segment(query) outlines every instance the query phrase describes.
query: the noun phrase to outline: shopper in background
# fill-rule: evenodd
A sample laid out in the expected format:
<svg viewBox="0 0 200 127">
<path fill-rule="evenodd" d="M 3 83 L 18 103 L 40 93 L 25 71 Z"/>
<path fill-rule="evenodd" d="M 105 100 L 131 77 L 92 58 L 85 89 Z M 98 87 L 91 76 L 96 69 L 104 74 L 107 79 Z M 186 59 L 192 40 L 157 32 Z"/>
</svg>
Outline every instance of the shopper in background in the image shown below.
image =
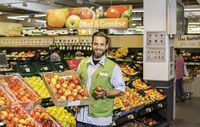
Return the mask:
<svg viewBox="0 0 200 127">
<path fill-rule="evenodd" d="M 184 69 L 184 59 L 182 55 L 181 54 L 180 49 L 176 49 L 176 93 L 177 97 L 183 101 L 184 101 L 184 96 L 183 83 Z"/>
<path fill-rule="evenodd" d="M 59 57 L 60 52 L 59 48 L 55 48 L 53 52 L 50 56 L 50 62 L 57 62 L 61 61 L 60 55 Z"/>
<path fill-rule="evenodd" d="M 125 85 L 120 67 L 115 63 L 107 58 L 105 54 L 109 46 L 109 39 L 105 33 L 101 32 L 97 32 L 93 34 L 92 39 L 92 56 L 82 59 L 81 63 L 80 63 L 78 68 L 77 71 L 80 75 L 81 80 L 89 92 L 91 97 L 91 101 L 89 105 L 90 106 L 85 106 L 80 109 L 77 115 L 77 121 L 76 126 L 79 127 L 109 127 L 112 121 L 112 116 L 114 101 L 114 97 L 122 95 L 125 91 Z M 94 89 L 98 86 L 102 86 L 103 90 L 100 90 L 100 92 L 98 92 Z"/>
</svg>

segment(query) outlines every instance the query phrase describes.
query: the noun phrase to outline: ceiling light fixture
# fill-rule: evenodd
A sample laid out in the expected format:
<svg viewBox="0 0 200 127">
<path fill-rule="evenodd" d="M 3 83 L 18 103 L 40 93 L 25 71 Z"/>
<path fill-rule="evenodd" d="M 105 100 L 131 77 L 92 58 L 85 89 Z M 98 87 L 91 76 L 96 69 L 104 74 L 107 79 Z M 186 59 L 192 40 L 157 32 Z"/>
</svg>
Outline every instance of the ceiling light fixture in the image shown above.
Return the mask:
<svg viewBox="0 0 200 127">
<path fill-rule="evenodd" d="M 141 17 L 136 17 L 132 18 L 132 20 L 137 21 L 142 20 Z"/>
<path fill-rule="evenodd" d="M 47 15 L 43 14 L 35 14 L 34 17 L 45 17 Z"/>
<path fill-rule="evenodd" d="M 11 16 L 7 16 L 7 19 L 18 20 L 24 20 L 24 18 L 16 17 Z"/>
<path fill-rule="evenodd" d="M 35 20 L 36 22 L 45 23 L 46 23 L 46 20 Z"/>
<path fill-rule="evenodd" d="M 192 25 L 200 25 L 200 22 L 190 22 L 187 24 Z"/>
<path fill-rule="evenodd" d="M 200 8 L 184 8 L 184 11 L 200 11 Z"/>
<path fill-rule="evenodd" d="M 138 8 L 140 9 L 132 9 L 132 12 L 144 12 L 144 9 L 142 8 Z"/>
</svg>

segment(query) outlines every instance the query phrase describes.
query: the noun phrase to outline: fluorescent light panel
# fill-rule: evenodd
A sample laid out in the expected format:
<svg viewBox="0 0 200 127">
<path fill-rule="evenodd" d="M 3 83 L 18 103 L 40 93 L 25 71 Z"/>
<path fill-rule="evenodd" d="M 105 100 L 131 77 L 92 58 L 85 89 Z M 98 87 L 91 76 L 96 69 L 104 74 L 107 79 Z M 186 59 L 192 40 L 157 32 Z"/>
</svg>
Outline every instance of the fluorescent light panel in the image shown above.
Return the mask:
<svg viewBox="0 0 200 127">
<path fill-rule="evenodd" d="M 132 9 L 132 12 L 144 12 L 144 9 L 142 8 L 138 9 Z"/>
<path fill-rule="evenodd" d="M 192 25 L 200 25 L 200 22 L 190 22 L 187 24 Z"/>
<path fill-rule="evenodd" d="M 24 20 L 24 18 L 16 17 L 11 16 L 7 16 L 8 19 L 19 20 Z"/>
<path fill-rule="evenodd" d="M 47 15 L 43 14 L 35 14 L 34 17 L 45 17 Z"/>
</svg>

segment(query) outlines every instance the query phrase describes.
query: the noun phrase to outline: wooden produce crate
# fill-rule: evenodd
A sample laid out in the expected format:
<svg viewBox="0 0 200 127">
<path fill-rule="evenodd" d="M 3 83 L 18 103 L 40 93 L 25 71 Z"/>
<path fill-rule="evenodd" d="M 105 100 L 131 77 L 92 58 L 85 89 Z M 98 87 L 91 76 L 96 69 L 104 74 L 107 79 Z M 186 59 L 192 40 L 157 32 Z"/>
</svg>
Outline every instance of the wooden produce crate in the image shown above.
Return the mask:
<svg viewBox="0 0 200 127">
<path fill-rule="evenodd" d="M 14 74 L 16 75 L 6 75 L 1 77 L 5 80 L 4 81 L 3 84 L 6 90 L 10 95 L 11 96 L 13 97 L 15 101 L 24 107 L 28 109 L 30 109 L 39 104 L 40 104 L 41 100 L 41 98 L 39 96 L 27 83 L 20 75 Z"/>
<path fill-rule="evenodd" d="M 52 99 L 55 105 L 59 107 L 72 106 L 84 105 L 88 105 L 90 101 L 89 94 L 87 90 L 81 84 L 81 82 L 78 75 L 75 71 L 71 70 L 69 70 L 62 72 L 58 73 L 48 72 L 42 74 L 42 77 L 45 83 L 46 87 L 49 92 Z"/>
</svg>

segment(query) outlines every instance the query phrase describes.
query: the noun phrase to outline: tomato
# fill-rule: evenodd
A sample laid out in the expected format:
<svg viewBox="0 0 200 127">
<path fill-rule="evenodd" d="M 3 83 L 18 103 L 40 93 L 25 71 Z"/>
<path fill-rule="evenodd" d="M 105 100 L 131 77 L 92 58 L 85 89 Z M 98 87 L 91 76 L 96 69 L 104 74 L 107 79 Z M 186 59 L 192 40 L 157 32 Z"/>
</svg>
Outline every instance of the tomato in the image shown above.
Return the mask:
<svg viewBox="0 0 200 127">
<path fill-rule="evenodd" d="M 103 87 L 101 86 L 96 86 L 95 89 L 95 91 L 99 92 L 103 91 Z"/>
<path fill-rule="evenodd" d="M 115 6 L 112 6 L 120 12 L 120 14 L 121 14 L 130 7 L 127 5 L 119 5 Z"/>
<path fill-rule="evenodd" d="M 92 10 L 88 8 L 85 8 L 81 10 L 80 15 L 79 15 L 81 19 L 92 19 L 93 18 L 93 14 Z"/>
<path fill-rule="evenodd" d="M 108 18 L 119 18 L 124 11 L 128 9 L 128 6 L 126 5 L 122 5 L 118 6 L 111 6 L 107 9 L 106 14 Z"/>
<path fill-rule="evenodd" d="M 111 7 L 108 8 L 106 12 L 106 16 L 109 18 L 119 18 L 121 14 L 120 13 L 117 9 L 111 6 Z"/>
</svg>

